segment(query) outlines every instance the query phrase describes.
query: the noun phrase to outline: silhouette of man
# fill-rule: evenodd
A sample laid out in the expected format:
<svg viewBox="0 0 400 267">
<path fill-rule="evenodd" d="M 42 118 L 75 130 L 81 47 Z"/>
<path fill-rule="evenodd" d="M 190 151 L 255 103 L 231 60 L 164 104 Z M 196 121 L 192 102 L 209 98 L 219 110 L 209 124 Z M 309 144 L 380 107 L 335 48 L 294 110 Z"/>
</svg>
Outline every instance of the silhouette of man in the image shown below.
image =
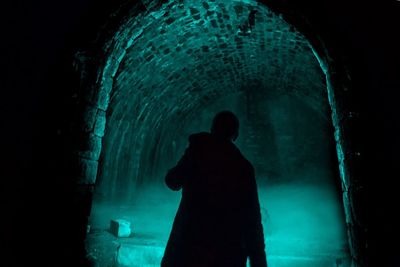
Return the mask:
<svg viewBox="0 0 400 267">
<path fill-rule="evenodd" d="M 169 170 L 165 179 L 167 185 L 170 189 L 178 191 L 182 188 L 182 198 L 173 225 L 161 264 L 162 267 L 245 267 L 248 256 L 252 267 L 267 267 L 263 230 L 257 188 L 253 166 L 232 142 L 238 137 L 239 127 L 239 120 L 231 111 L 222 111 L 215 116 L 212 123 L 211 133 L 203 132 L 190 135 L 189 144 L 184 154 L 175 167 Z"/>
</svg>

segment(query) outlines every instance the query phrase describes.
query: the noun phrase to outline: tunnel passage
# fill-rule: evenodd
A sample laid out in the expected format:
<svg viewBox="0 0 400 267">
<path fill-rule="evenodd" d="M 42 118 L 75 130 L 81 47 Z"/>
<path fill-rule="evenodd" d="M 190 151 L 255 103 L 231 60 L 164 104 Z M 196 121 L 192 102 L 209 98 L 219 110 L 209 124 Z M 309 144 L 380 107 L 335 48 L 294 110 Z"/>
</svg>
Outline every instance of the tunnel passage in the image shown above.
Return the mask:
<svg viewBox="0 0 400 267">
<path fill-rule="evenodd" d="M 176 143 L 175 148 L 181 150 L 186 141 L 184 136 L 179 134 L 179 127 L 183 128 L 199 110 L 215 99 L 222 98 L 231 94 L 246 94 L 249 102 L 265 94 L 286 95 L 299 99 L 311 108 L 329 118 L 327 97 L 324 75 L 307 42 L 302 36 L 265 8 L 249 5 L 237 4 L 212 6 L 202 3 L 186 8 L 169 9 L 169 16 L 165 15 L 149 24 L 126 51 L 115 76 L 108 112 L 107 128 L 104 140 L 104 149 L 110 151 L 103 153 L 102 165 L 98 183 L 114 183 L 115 186 L 104 186 L 106 196 L 120 195 L 133 196 L 132 192 L 123 192 L 134 188 L 146 179 L 152 179 L 153 172 L 160 168 L 153 165 L 161 158 L 172 159 L 164 167 L 172 165 L 177 156 L 171 157 L 171 140 Z M 256 10 L 255 25 L 242 32 L 240 25 L 246 25 L 251 10 Z M 177 127 L 174 132 L 167 128 L 173 125 Z M 249 115 L 257 110 L 249 110 Z"/>
<path fill-rule="evenodd" d="M 280 261 L 289 262 L 289 266 L 309 266 L 311 260 L 317 267 L 347 257 L 346 222 L 339 192 L 343 183 L 339 181 L 330 104 L 325 75 L 309 43 L 304 36 L 266 7 L 254 1 L 170 1 L 154 11 L 140 13 L 126 21 L 109 44 L 110 50 L 102 72 L 99 90 L 96 96 L 98 107 L 92 140 L 93 150 L 89 152 L 100 158 L 87 169 L 97 173 L 95 199 L 91 220 L 92 227 L 104 228 L 111 217 L 124 216 L 134 222 L 138 236 L 156 238 L 161 247 L 167 236 L 180 196 L 167 191 L 163 186 L 163 176 L 166 170 L 176 163 L 187 144 L 187 135 L 195 131 L 208 130 L 213 113 L 222 109 L 229 109 L 237 113 L 242 125 L 238 145 L 255 166 L 258 179 L 267 246 L 267 254 L 272 267 Z M 166 219 L 160 224 L 159 217 Z"/>
</svg>

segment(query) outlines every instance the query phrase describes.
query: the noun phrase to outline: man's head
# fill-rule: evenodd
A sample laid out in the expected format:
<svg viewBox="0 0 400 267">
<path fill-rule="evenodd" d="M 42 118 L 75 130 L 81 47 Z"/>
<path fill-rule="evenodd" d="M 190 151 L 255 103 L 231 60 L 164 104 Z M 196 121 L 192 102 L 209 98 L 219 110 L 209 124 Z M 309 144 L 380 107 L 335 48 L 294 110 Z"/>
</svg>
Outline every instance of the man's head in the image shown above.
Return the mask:
<svg viewBox="0 0 400 267">
<path fill-rule="evenodd" d="M 222 111 L 218 113 L 217 113 L 213 120 L 211 128 L 211 133 L 215 136 L 220 139 L 227 140 L 235 141 L 237 138 L 239 134 L 239 121 L 235 114 L 230 111 Z"/>
</svg>

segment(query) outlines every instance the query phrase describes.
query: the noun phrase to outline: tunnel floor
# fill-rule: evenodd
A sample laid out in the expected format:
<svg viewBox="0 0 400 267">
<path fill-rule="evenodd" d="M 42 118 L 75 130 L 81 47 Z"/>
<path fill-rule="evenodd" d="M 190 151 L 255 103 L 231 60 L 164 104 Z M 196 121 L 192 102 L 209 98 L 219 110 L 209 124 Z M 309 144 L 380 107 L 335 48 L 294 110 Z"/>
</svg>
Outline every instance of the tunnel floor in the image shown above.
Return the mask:
<svg viewBox="0 0 400 267">
<path fill-rule="evenodd" d="M 267 259 L 269 267 L 310 267 L 351 266 L 349 258 L 346 231 L 341 205 L 331 185 L 321 184 L 292 184 L 259 185 L 259 194 L 265 235 Z M 94 202 L 90 222 L 90 232 L 86 241 L 89 255 L 98 262 L 98 267 L 148 267 L 159 266 L 180 199 L 180 192 L 172 192 L 162 185 L 149 185 L 143 187 L 139 192 L 133 204 L 120 205 L 102 202 Z M 127 238 L 117 238 L 108 232 L 111 219 L 125 219 L 131 222 L 132 235 Z"/>
</svg>

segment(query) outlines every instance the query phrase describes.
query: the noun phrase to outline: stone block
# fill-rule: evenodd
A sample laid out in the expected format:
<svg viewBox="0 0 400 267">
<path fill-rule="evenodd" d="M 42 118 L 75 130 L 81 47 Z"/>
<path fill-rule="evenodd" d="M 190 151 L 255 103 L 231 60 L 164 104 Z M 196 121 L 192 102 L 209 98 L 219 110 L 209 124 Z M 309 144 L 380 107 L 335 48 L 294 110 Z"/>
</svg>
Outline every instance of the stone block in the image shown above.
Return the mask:
<svg viewBox="0 0 400 267">
<path fill-rule="evenodd" d="M 94 133 L 96 136 L 103 137 L 104 135 L 105 128 L 106 122 L 106 112 L 102 111 L 103 110 L 98 110 L 96 117 L 96 121 L 94 127 Z"/>
<path fill-rule="evenodd" d="M 98 160 L 101 152 L 102 144 L 102 138 L 93 134 L 89 134 L 89 135 L 81 137 L 80 147 L 77 149 L 79 150 L 78 155 L 81 157 L 93 160 Z"/>
<path fill-rule="evenodd" d="M 129 237 L 131 234 L 131 227 L 130 229 L 131 224 L 129 221 L 121 219 L 117 219 L 115 220 L 111 220 L 110 223 L 110 232 L 117 237 Z"/>
<path fill-rule="evenodd" d="M 96 118 L 96 114 L 98 109 L 97 107 L 94 107 L 89 104 L 88 104 L 84 107 L 83 116 L 83 120 L 81 124 L 81 127 L 84 132 L 91 132 L 93 129 Z"/>
<path fill-rule="evenodd" d="M 142 0 L 143 5 L 145 6 L 147 10 L 151 10 L 155 8 L 156 7 L 160 6 L 160 3 L 162 3 L 162 1 L 156 0 Z"/>
<path fill-rule="evenodd" d="M 94 160 L 84 159 L 86 158 L 80 158 L 78 164 L 78 184 L 84 184 L 91 185 L 95 183 L 97 175 L 98 165 L 98 161 Z"/>
<path fill-rule="evenodd" d="M 110 94 L 103 88 L 102 87 L 98 93 L 98 98 L 97 96 L 98 101 L 98 105 L 101 110 L 107 110 L 109 104 L 110 98 Z"/>
</svg>

